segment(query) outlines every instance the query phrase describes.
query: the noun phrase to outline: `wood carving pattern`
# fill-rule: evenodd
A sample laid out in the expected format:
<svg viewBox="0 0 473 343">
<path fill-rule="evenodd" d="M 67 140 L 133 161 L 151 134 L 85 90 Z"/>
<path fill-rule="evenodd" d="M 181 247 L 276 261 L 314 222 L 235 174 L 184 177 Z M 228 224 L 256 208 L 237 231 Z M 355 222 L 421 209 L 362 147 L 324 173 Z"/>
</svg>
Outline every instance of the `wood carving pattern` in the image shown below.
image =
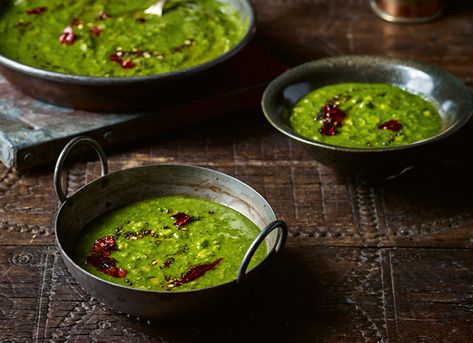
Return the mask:
<svg viewBox="0 0 473 343">
<path fill-rule="evenodd" d="M 32 341 L 34 337 L 34 327 L 37 321 L 38 289 L 41 285 L 40 274 L 45 267 L 44 261 L 42 257 L 47 248 L 42 247 L 38 249 L 33 247 L 25 246 L 14 247 L 10 246 L 4 246 L 0 251 L 0 301 L 1 305 L 0 318 L 0 341 L 13 339 L 20 342 L 27 341 Z"/>
<path fill-rule="evenodd" d="M 48 302 L 49 306 L 45 314 L 49 321 L 48 325 L 44 326 L 45 332 L 43 338 L 50 339 L 55 342 L 83 341 L 103 341 L 104 337 L 110 337 L 114 341 L 120 337 L 120 341 L 127 341 L 126 338 L 152 341 L 145 335 L 129 326 L 128 321 L 125 316 L 110 310 L 86 293 L 69 274 L 65 269 L 66 268 L 57 254 L 58 258 L 54 260 L 55 267 L 50 281 L 51 285 L 51 289 Z M 110 315 L 116 316 L 113 320 L 107 319 Z M 127 326 L 123 326 L 121 322 L 125 323 Z"/>
<path fill-rule="evenodd" d="M 64 342 L 69 340 L 74 332 L 82 329 L 82 322 L 86 321 L 88 317 L 92 316 L 93 309 L 98 305 L 97 301 L 93 299 L 80 288 L 65 269 L 59 254 L 55 251 L 46 251 L 43 256 L 46 265 L 42 273 L 42 280 L 39 297 L 40 304 L 35 334 L 35 340 L 40 341 L 47 339 L 56 342 Z M 74 304 L 70 303 L 71 299 L 75 299 Z"/>
<path fill-rule="evenodd" d="M 374 250 L 364 250 L 359 249 L 354 257 L 356 260 L 356 264 L 352 266 L 351 271 L 347 278 L 347 281 L 355 291 L 346 299 L 346 303 L 352 306 L 358 318 L 355 325 L 364 342 L 369 342 L 373 341 L 382 342 L 390 341 L 387 334 L 386 317 L 386 300 L 384 296 L 384 289 L 377 283 L 382 283 L 382 270 L 380 265 L 381 253 L 380 249 Z M 364 299 L 359 300 L 357 296 L 365 293 L 370 292 L 371 297 L 369 302 Z M 383 320 L 375 320 L 374 318 L 383 318 Z M 373 313 L 377 314 L 373 319 Z"/>
<path fill-rule="evenodd" d="M 45 331 L 48 326 L 48 319 L 47 314 L 50 302 L 50 295 L 52 291 L 52 286 L 51 279 L 54 272 L 55 262 L 58 256 L 54 250 L 45 250 L 41 257 L 41 267 L 42 271 L 40 277 L 40 281 L 37 307 L 36 322 L 33 333 L 33 340 L 38 341 L 45 337 Z"/>
<path fill-rule="evenodd" d="M 31 238 L 35 238 L 41 235 L 50 236 L 52 233 L 49 226 L 41 226 L 35 225 L 21 224 L 6 222 L 0 222 L 0 230 L 5 230 L 9 232 L 13 232 L 31 234 Z"/>
<path fill-rule="evenodd" d="M 241 307 L 241 314 L 235 318 L 243 324 L 249 316 L 263 317 L 269 310 L 273 314 L 272 320 L 258 321 L 263 327 L 266 337 L 276 337 L 282 333 L 276 328 L 281 325 L 280 319 L 288 321 L 284 326 L 286 334 L 294 333 L 310 322 L 323 320 L 324 324 L 308 336 L 332 341 L 341 339 L 336 333 L 345 332 L 347 341 L 396 341 L 399 334 L 412 339 L 422 336 L 431 338 L 450 337 L 457 338 L 473 329 L 465 321 L 456 333 L 446 328 L 432 337 L 426 327 L 413 336 L 407 325 L 413 325 L 413 319 L 409 319 L 409 306 L 420 307 L 443 306 L 459 316 L 468 317 L 473 305 L 468 296 L 472 251 L 465 251 L 461 254 L 451 251 L 444 251 L 441 256 L 446 256 L 445 262 L 431 257 L 440 256 L 429 249 L 414 252 L 410 249 L 381 251 L 377 249 L 341 248 L 320 248 L 312 250 L 289 249 L 279 263 L 287 264 L 274 268 L 266 282 L 275 285 L 278 280 L 281 284 L 277 287 L 273 287 L 266 300 L 262 299 L 265 310 L 260 312 L 250 306 L 256 299 Z M 233 335 L 240 340 L 252 331 L 251 327 L 244 330 L 245 335 L 232 333 L 230 324 L 226 320 L 219 321 L 219 332 L 214 327 L 197 322 L 180 321 L 179 328 L 166 327 L 170 325 L 154 322 L 150 325 L 126 317 L 108 309 L 86 294 L 69 275 L 56 252 L 47 248 L 39 255 L 29 248 L 9 251 L 6 255 L 0 256 L 2 262 L 6 256 L 15 270 L 10 269 L 10 282 L 21 276 L 20 269 L 34 271 L 28 279 L 38 282 L 34 289 L 41 290 L 33 303 L 40 301 L 42 309 L 36 316 L 32 306 L 0 318 L 1 328 L 8 328 L 5 318 L 18 318 L 29 313 L 33 315 L 35 327 L 30 336 L 19 336 L 18 339 L 33 337 L 35 341 L 102 341 L 107 338 L 127 341 L 135 339 L 146 342 L 159 341 L 187 341 L 187 335 L 192 334 L 192 342 L 218 341 L 211 338 Z M 424 280 L 432 280 L 433 275 L 439 275 L 443 281 L 463 292 L 462 296 L 438 293 L 442 286 L 438 281 L 433 284 L 419 282 L 417 275 L 423 275 Z M 13 283 L 0 283 L 2 311 L 13 307 L 13 302 L 4 302 L 18 291 L 4 286 Z M 394 287 L 399 289 L 397 296 L 401 298 L 401 315 L 396 317 L 393 311 Z M 435 320 L 442 320 L 441 314 L 432 314 L 436 319 L 430 322 L 418 321 L 424 325 L 437 325 Z M 296 283 L 297 292 L 290 295 L 285 290 Z M 278 303 L 273 302 L 280 294 L 285 294 L 289 298 Z M 411 294 L 417 294 L 420 300 L 412 302 Z M 8 333 L 0 330 L 0 337 L 7 339 Z M 261 285 L 264 292 L 268 292 L 263 280 Z M 321 300 L 312 303 L 314 295 Z M 401 325 L 398 334 L 394 325 Z M 398 279 L 395 285 L 390 277 Z M 311 341 L 301 337 L 300 342 Z M 407 273 L 399 268 L 413 271 Z M 289 312 L 294 318 L 287 318 Z M 343 273 L 347 277 L 339 279 Z M 347 265 L 351 270 L 346 273 Z M 351 320 L 342 320 L 345 316 Z M 391 264 L 393 271 L 388 271 Z M 16 264 L 12 261 L 23 261 Z"/>
<path fill-rule="evenodd" d="M 38 174 L 30 173 L 18 173 L 13 170 L 7 170 L 0 166 L 0 197 L 1 201 L 0 206 L 0 244 L 11 244 L 23 239 L 26 244 L 37 243 L 43 243 L 52 242 L 51 236 L 52 232 L 51 226 L 52 214 L 55 208 L 56 203 L 51 197 L 49 193 L 52 182 L 52 177 L 40 171 Z"/>
<path fill-rule="evenodd" d="M 380 223 L 378 215 L 379 212 L 377 207 L 375 191 L 372 187 L 360 184 L 355 184 L 352 188 L 353 203 L 357 210 L 358 222 L 359 230 L 358 234 L 364 245 L 379 246 L 383 238 L 383 233 L 381 232 Z"/>
<path fill-rule="evenodd" d="M 6 169 L 5 167 L 1 166 L 0 167 L 2 171 L 0 175 L 0 195 L 2 195 L 10 190 L 10 188 L 14 186 L 17 182 L 19 182 L 21 178 L 21 174 L 19 174 L 13 170 Z"/>
</svg>

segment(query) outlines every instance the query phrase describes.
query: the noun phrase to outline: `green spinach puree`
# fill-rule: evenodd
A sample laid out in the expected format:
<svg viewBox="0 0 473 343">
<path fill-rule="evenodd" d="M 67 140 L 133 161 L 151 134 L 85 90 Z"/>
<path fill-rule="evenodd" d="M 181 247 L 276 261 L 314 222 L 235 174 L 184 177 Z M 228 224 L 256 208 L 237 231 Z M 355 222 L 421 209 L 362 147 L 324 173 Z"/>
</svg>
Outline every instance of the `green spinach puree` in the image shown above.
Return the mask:
<svg viewBox="0 0 473 343">
<path fill-rule="evenodd" d="M 78 243 L 74 260 L 87 271 L 110 282 L 147 290 L 174 291 L 189 290 L 213 286 L 234 280 L 243 257 L 249 247 L 260 231 L 257 226 L 239 212 L 220 204 L 200 198 L 184 196 L 165 196 L 140 201 L 102 215 L 86 227 Z M 251 261 L 250 267 L 254 266 L 266 256 L 267 248 L 262 244 Z"/>
<path fill-rule="evenodd" d="M 327 86 L 317 89 L 300 99 L 289 113 L 289 123 L 294 130 L 301 135 L 316 141 L 339 146 L 362 148 L 375 148 L 397 146 L 419 141 L 435 135 L 441 131 L 442 127 L 441 117 L 434 106 L 422 98 L 392 85 L 381 84 L 347 83 Z"/>
<path fill-rule="evenodd" d="M 246 25 L 237 11 L 229 5 L 217 0 L 169 0 L 162 17 L 144 12 L 155 0 L 146 0 L 129 1 L 121 0 L 77 0 L 73 1 L 51 0 L 12 0 L 1 9 L 0 30 L 0 54 L 21 63 L 44 69 L 62 73 L 91 76 L 131 76 L 164 73 L 195 66 L 216 58 L 234 47 L 244 35 Z"/>
</svg>

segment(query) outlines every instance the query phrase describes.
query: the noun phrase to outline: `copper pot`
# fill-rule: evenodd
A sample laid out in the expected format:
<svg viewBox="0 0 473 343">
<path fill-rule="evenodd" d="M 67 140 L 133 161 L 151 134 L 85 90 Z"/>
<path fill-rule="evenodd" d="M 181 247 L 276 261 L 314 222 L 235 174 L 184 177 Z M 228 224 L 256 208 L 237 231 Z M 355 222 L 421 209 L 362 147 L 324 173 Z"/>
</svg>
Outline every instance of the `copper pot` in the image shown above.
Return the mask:
<svg viewBox="0 0 473 343">
<path fill-rule="evenodd" d="M 433 20 L 440 16 L 443 10 L 443 0 L 370 0 L 371 7 L 377 15 L 388 21 L 402 23 L 420 23 Z"/>
</svg>

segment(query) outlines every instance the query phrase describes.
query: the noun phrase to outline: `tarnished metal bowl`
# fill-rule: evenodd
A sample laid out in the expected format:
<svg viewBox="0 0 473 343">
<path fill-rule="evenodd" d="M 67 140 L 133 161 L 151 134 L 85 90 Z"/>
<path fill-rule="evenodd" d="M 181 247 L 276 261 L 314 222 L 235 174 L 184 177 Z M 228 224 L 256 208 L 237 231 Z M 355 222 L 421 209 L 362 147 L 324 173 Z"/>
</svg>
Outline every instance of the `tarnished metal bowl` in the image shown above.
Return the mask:
<svg viewBox="0 0 473 343">
<path fill-rule="evenodd" d="M 242 50 L 249 42 L 254 35 L 255 27 L 255 13 L 249 0 L 223 0 L 239 12 L 246 26 L 244 35 L 238 44 L 222 55 L 205 63 L 192 67 L 171 72 L 144 76 L 120 77 L 95 77 L 58 73 L 22 64 L 0 55 L 0 71 L 12 85 L 27 95 L 55 104 L 82 110 L 111 112 L 112 111 L 122 112 L 139 111 L 159 108 L 174 103 L 193 99 L 218 89 L 217 79 L 224 71 L 218 67 Z M 201 87 L 205 83 L 208 87 Z"/>
<path fill-rule="evenodd" d="M 234 178 L 216 171 L 204 168 L 180 165 L 157 165 L 128 169 L 109 174 L 105 155 L 99 144 L 90 138 L 80 137 L 69 142 L 60 155 L 56 165 L 54 180 L 56 192 L 62 203 L 57 214 L 55 225 L 56 241 L 67 269 L 82 287 L 101 302 L 120 311 L 144 318 L 168 318 L 190 315 L 218 306 L 235 297 L 241 283 L 251 286 L 256 277 L 284 245 L 287 235 L 287 228 L 285 223 L 277 219 L 268 202 L 251 187 Z M 86 271 L 72 259 L 77 239 L 86 225 L 95 218 L 106 212 L 142 199 L 166 195 L 181 195 L 196 196 L 217 202 L 240 212 L 256 224 L 262 230 L 248 250 L 241 263 L 239 271 L 234 280 L 217 286 L 189 291 L 149 291 L 118 285 L 99 278 Z M 81 188 L 70 196 L 66 196 L 61 185 L 61 176 L 65 159 L 69 153 L 78 144 L 85 144 L 91 147 L 99 154 L 102 166 L 102 176 Z M 267 255 L 259 264 L 249 271 L 246 271 L 251 258 L 260 244 L 267 244 Z"/>
</svg>

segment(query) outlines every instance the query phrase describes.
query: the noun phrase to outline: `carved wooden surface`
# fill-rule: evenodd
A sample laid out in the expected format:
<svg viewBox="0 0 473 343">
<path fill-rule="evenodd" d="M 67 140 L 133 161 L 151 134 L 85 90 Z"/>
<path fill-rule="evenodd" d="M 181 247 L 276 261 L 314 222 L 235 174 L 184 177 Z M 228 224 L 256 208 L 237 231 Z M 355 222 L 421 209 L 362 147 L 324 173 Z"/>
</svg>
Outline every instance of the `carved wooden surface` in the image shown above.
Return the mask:
<svg viewBox="0 0 473 343">
<path fill-rule="evenodd" d="M 52 187 L 52 165 L 22 173 L 0 168 L 0 342 L 52 341 L 57 342 L 225 342 L 229 341 L 338 342 L 473 342 L 473 166 L 470 149 L 473 143 L 471 124 L 443 149 L 430 156 L 406 175 L 387 183 L 371 185 L 336 177 L 331 170 L 313 161 L 305 151 L 271 128 L 257 108 L 173 133 L 149 138 L 108 151 L 111 171 L 158 163 L 180 163 L 205 166 L 230 174 L 248 183 L 267 198 L 279 216 L 290 225 L 290 233 L 286 248 L 253 290 L 246 293 L 234 307 L 208 317 L 172 322 L 147 322 L 118 313 L 90 297 L 66 271 L 54 242 L 53 222 L 58 203 Z M 333 55 L 356 53 L 380 54 L 416 59 L 434 64 L 455 74 L 473 88 L 473 7 L 466 2 L 450 5 L 441 20 L 424 25 L 400 26 L 383 22 L 373 14 L 364 0 L 274 0 L 270 1 L 256 0 L 255 4 L 260 22 L 259 41 L 290 63 Z M 71 164 L 66 180 L 69 193 L 100 175 L 97 163 L 82 159 Z"/>
</svg>

